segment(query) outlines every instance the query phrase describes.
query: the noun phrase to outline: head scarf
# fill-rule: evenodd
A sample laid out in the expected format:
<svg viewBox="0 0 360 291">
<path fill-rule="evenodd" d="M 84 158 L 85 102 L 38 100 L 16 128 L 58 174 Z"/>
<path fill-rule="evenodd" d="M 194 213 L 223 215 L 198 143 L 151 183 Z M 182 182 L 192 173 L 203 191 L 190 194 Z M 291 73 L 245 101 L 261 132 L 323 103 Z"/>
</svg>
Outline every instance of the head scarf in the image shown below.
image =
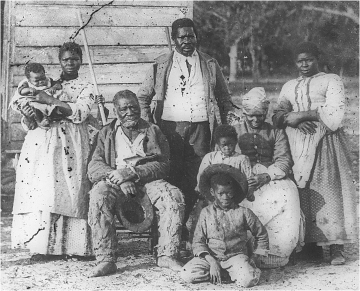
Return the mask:
<svg viewBox="0 0 360 291">
<path fill-rule="evenodd" d="M 256 87 L 252 89 L 249 92 L 243 96 L 242 104 L 244 113 L 249 114 L 255 113 L 266 114 L 267 111 L 270 103 L 266 96 L 265 89 L 262 87 Z"/>
</svg>

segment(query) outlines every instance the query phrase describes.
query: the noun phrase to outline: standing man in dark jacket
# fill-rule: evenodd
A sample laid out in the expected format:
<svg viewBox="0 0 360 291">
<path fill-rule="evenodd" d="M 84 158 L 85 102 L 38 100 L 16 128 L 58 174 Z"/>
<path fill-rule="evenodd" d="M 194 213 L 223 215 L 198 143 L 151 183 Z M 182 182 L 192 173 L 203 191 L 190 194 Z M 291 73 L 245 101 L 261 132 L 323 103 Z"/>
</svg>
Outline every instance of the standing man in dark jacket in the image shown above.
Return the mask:
<svg viewBox="0 0 360 291">
<path fill-rule="evenodd" d="M 145 120 L 153 122 L 158 125 L 169 141 L 170 149 L 170 182 L 180 188 L 185 196 L 185 223 L 198 197 L 195 191 L 197 173 L 203 156 L 210 151 L 212 134 L 217 124 L 226 123 L 226 116 L 233 106 L 225 79 L 216 60 L 196 49 L 197 41 L 197 33 L 193 21 L 187 18 L 181 18 L 172 23 L 172 38 L 176 46 L 175 50 L 169 54 L 160 56 L 152 66 L 137 94 L 141 108 L 141 115 Z M 154 106 L 152 111 L 150 106 L 151 102 Z"/>
<path fill-rule="evenodd" d="M 114 97 L 114 109 L 117 119 L 105 126 L 100 130 L 88 168 L 88 174 L 90 181 L 94 184 L 90 192 L 90 202 L 88 219 L 92 232 L 94 250 L 98 264 L 92 275 L 94 277 L 107 275 L 116 272 L 116 259 L 117 241 L 115 223 L 115 216 L 121 216 L 121 208 L 125 201 L 125 196 L 147 195 L 152 205 L 156 207 L 159 212 L 158 226 L 160 235 L 157 247 L 157 265 L 179 271 L 182 265 L 177 259 L 179 249 L 182 223 L 184 214 L 184 199 L 180 190 L 164 180 L 168 176 L 169 162 L 169 147 L 166 139 L 158 127 L 140 118 L 140 107 L 136 95 L 128 89 L 117 93 Z M 129 161 L 142 159 L 142 163 L 129 163 Z"/>
</svg>

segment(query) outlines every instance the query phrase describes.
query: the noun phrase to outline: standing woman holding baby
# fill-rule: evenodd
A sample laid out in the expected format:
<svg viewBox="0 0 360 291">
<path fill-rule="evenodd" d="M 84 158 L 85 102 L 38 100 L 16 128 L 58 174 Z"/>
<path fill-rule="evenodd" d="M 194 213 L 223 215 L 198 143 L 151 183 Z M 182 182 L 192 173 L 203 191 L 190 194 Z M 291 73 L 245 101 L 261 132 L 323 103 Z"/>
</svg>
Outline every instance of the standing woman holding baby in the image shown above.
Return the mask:
<svg viewBox="0 0 360 291">
<path fill-rule="evenodd" d="M 66 255 L 89 256 L 93 255 L 90 230 L 87 223 L 89 182 L 86 176 L 87 160 L 89 152 L 89 139 L 87 127 L 87 118 L 94 102 L 93 91 L 93 86 L 79 78 L 78 72 L 82 63 L 82 52 L 79 45 L 73 42 L 63 43 L 59 51 L 59 59 L 62 70 L 60 78 L 63 91 L 70 102 L 65 102 L 42 91 L 34 97 L 34 101 L 44 104 L 55 106 L 58 114 L 62 116 L 61 120 L 51 121 L 49 130 L 38 127 L 33 130 L 29 130 L 25 138 L 17 169 L 15 196 L 13 211 L 13 221 L 11 239 L 13 248 L 29 248 L 33 259 L 44 259 L 48 255 Z"/>
<path fill-rule="evenodd" d="M 295 52 L 295 62 L 300 74 L 298 78 L 289 81 L 283 86 L 278 101 L 278 107 L 273 117 L 274 124 L 280 128 L 285 128 L 289 140 L 292 157 L 294 161 L 293 174 L 299 190 L 301 207 L 306 217 L 306 228 L 305 243 L 309 244 L 308 252 L 322 257 L 322 246 L 330 246 L 330 264 L 335 265 L 341 265 L 345 263 L 344 250 L 344 243 L 355 243 L 357 236 L 357 224 L 355 187 L 352 182 L 350 164 L 344 134 L 340 127 L 345 111 L 345 92 L 343 82 L 338 75 L 320 72 L 318 65 L 320 50 L 313 42 L 305 42 L 297 45 Z"/>
</svg>

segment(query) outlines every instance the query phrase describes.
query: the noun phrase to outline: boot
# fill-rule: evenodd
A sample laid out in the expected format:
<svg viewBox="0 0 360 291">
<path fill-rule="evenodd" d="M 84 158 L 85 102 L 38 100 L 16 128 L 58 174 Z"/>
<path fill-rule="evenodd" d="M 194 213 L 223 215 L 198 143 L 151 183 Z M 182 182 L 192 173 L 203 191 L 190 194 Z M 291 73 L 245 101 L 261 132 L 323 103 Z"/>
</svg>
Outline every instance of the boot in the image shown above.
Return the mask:
<svg viewBox="0 0 360 291">
<path fill-rule="evenodd" d="M 301 252 L 297 253 L 296 256 L 298 259 L 313 260 L 319 260 L 323 259 L 323 250 L 321 246 L 317 246 L 317 244 L 312 242 L 313 243 L 306 243 L 304 247 L 302 248 Z"/>
<path fill-rule="evenodd" d="M 341 265 L 345 264 L 346 258 L 345 260 L 344 253 L 344 245 L 340 245 L 334 244 L 332 245 L 330 245 L 330 261 L 331 265 Z"/>
</svg>

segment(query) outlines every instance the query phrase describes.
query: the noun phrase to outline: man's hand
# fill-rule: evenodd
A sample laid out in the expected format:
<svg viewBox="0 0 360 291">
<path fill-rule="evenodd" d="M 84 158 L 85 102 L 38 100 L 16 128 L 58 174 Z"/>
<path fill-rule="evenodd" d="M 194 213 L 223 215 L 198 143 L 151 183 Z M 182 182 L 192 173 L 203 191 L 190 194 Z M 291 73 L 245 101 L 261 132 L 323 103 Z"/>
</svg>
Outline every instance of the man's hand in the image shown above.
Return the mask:
<svg viewBox="0 0 360 291">
<path fill-rule="evenodd" d="M 128 197 L 131 195 L 135 196 L 137 193 L 137 191 L 135 183 L 131 181 L 129 181 L 122 183 L 120 186 L 122 192 Z"/>
<path fill-rule="evenodd" d="M 256 190 L 260 188 L 264 185 L 271 181 L 271 180 L 270 176 L 266 173 L 262 173 L 264 174 L 259 174 L 252 177 L 248 180 L 248 186 L 249 188 L 253 188 Z"/>
<path fill-rule="evenodd" d="M 209 262 L 210 266 L 210 282 L 214 284 L 218 284 L 216 283 L 222 284 L 221 275 L 221 268 L 220 264 L 215 258 L 208 254 L 205 257 L 205 259 Z"/>
<path fill-rule="evenodd" d="M 314 122 L 310 121 L 306 121 L 299 123 L 297 127 L 302 133 L 307 134 L 314 134 L 316 131 L 317 126 Z"/>
<path fill-rule="evenodd" d="M 113 171 L 108 174 L 109 181 L 119 186 L 123 183 L 127 181 L 129 181 L 135 178 L 136 178 L 136 174 L 133 172 L 128 168 L 124 168 L 122 169 L 118 169 Z"/>
</svg>

